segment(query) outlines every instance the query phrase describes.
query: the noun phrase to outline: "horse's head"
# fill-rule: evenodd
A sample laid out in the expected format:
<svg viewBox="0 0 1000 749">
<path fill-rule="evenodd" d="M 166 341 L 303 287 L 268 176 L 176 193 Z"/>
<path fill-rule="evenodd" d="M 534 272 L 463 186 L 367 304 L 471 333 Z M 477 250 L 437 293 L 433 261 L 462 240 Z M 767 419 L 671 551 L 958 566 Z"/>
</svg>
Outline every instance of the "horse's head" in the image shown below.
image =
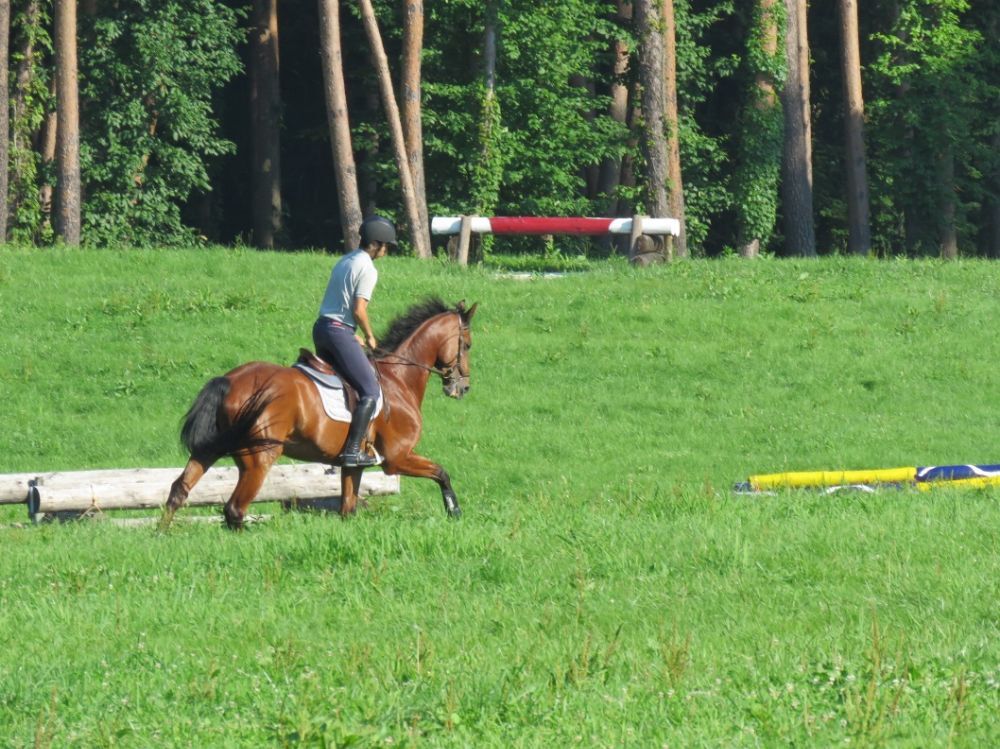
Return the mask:
<svg viewBox="0 0 1000 749">
<path fill-rule="evenodd" d="M 471 348 L 471 337 L 470 322 L 478 306 L 478 302 L 466 310 L 464 301 L 457 303 L 455 310 L 456 314 L 452 316 L 447 324 L 453 327 L 453 331 L 446 334 L 443 339 L 443 343 L 438 352 L 436 367 L 442 372 L 444 394 L 449 397 L 460 399 L 470 390 L 469 352 Z"/>
</svg>

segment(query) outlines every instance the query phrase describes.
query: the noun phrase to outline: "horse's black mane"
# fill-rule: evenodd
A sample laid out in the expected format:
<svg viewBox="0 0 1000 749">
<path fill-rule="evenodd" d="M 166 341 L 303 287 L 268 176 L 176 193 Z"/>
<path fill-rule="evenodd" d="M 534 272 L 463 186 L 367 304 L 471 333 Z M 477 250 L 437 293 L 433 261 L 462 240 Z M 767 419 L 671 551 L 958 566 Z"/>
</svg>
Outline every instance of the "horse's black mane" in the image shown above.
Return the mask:
<svg viewBox="0 0 1000 749">
<path fill-rule="evenodd" d="M 379 350 L 386 352 L 395 351 L 419 326 L 432 317 L 445 312 L 454 311 L 438 297 L 431 297 L 410 307 L 407 311 L 392 321 L 388 330 L 379 342 Z"/>
</svg>

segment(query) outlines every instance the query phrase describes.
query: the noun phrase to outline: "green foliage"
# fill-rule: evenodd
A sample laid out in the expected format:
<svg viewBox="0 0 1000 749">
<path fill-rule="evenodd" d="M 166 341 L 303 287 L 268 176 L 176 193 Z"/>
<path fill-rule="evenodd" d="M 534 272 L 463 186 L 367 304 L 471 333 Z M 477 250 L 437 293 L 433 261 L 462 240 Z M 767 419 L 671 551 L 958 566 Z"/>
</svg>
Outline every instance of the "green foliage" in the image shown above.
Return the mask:
<svg viewBox="0 0 1000 749">
<path fill-rule="evenodd" d="M 429 168 L 441 176 L 430 186 L 432 209 L 444 212 L 495 209 L 498 214 L 533 214 L 604 215 L 605 197 L 586 198 L 582 174 L 584 168 L 628 155 L 642 168 L 638 145 L 628 143 L 628 131 L 606 115 L 612 43 L 616 38 L 632 39 L 632 29 L 613 23 L 609 4 L 563 0 L 545 4 L 500 2 L 497 111 L 483 111 L 481 58 L 475 53 L 483 34 L 484 4 L 458 2 L 429 6 L 428 42 L 425 60 L 425 134 Z M 694 115 L 721 79 L 734 74 L 734 56 L 712 56 L 711 38 L 717 26 L 732 13 L 732 3 L 717 3 L 708 8 L 692 9 L 686 0 L 676 4 L 682 153 L 689 240 L 696 246 L 703 241 L 715 216 L 730 202 L 722 168 L 728 158 L 721 137 L 709 134 Z M 621 186 L 617 198 L 634 199 L 635 188 Z M 592 81 L 594 92 L 573 84 L 574 80 Z M 493 148 L 483 149 L 483 132 L 491 134 Z M 451 31 L 458 26 L 469 31 L 457 36 Z"/>
<path fill-rule="evenodd" d="M 480 0 L 443 0 L 426 4 L 423 105 L 426 182 L 431 213 L 626 214 L 641 196 L 643 164 L 635 133 L 608 115 L 615 40 L 627 41 L 633 57 L 622 83 L 635 90 L 635 28 L 619 19 L 610 0 L 496 0 L 499 34 L 496 99 L 486 102 L 483 83 L 483 35 L 488 4 Z M 238 0 L 98 0 L 95 14 L 81 13 L 79 21 L 85 241 L 92 244 L 185 242 L 193 238 L 191 200 L 211 191 L 198 230 L 224 241 L 250 228 L 248 90 L 240 65 L 246 4 Z M 961 251 L 981 254 L 992 245 L 992 209 L 1000 197 L 1000 83 L 1000 6 L 987 0 L 877 0 L 859 5 L 873 242 L 879 256 L 935 254 L 947 208 L 954 204 Z M 759 99 L 758 75 L 781 88 L 785 65 L 783 44 L 773 56 L 764 52 L 759 2 L 674 0 L 677 35 L 678 106 L 687 234 L 692 253 L 713 255 L 753 238 L 777 248 L 773 230 L 780 208 L 777 186 L 781 128 L 779 108 Z M 289 244 L 327 246 L 340 234 L 318 55 L 316 4 L 309 0 L 288 0 L 281 5 L 284 204 Z M 37 23 L 25 19 L 26 1 L 13 4 L 12 69 L 17 71 L 26 39 L 32 38 L 36 54 L 25 92 L 12 75 L 12 96 L 23 94 L 11 152 L 11 233 L 17 241 L 44 243 L 52 239 L 38 189 L 54 183 L 54 170 L 38 157 L 42 118 L 53 108 L 50 0 L 42 0 Z M 814 197 L 820 253 L 844 246 L 846 221 L 840 36 L 836 14 L 815 11 L 810 16 Z M 342 14 L 345 74 L 364 200 L 390 215 L 402 215 L 396 166 L 369 59 L 355 3 L 347 3 Z M 398 72 L 403 9 L 395 0 L 374 2 L 391 66 Z M 610 196 L 594 194 L 595 169 L 624 161 L 632 176 Z M 503 252 L 545 254 L 534 240 L 502 242 Z M 561 254 L 596 254 L 589 242 L 560 242 Z M 783 3 L 773 5 L 783 30 Z"/>
<path fill-rule="evenodd" d="M 775 226 L 779 200 L 778 190 L 783 149 L 784 125 L 782 107 L 777 95 L 784 83 L 787 71 L 784 42 L 786 19 L 783 3 L 774 3 L 766 15 L 760 3 L 755 3 L 745 62 L 748 67 L 749 88 L 741 122 L 740 160 L 735 179 L 734 196 L 739 216 L 741 245 L 756 240 L 765 248 Z M 774 53 L 768 51 L 766 37 L 775 28 L 778 36 Z"/>
<path fill-rule="evenodd" d="M 775 100 L 767 107 L 750 106 L 742 113 L 743 137 L 740 150 L 741 162 L 734 183 L 735 198 L 741 222 L 741 243 L 758 239 L 765 248 L 775 226 L 779 200 L 778 186 L 780 180 L 784 125 L 780 102 Z"/>
<path fill-rule="evenodd" d="M 474 166 L 471 177 L 473 209 L 474 214 L 490 216 L 496 214 L 505 167 L 504 158 L 504 140 L 507 133 L 503 127 L 499 101 L 494 94 L 484 88 L 480 96 L 481 106 L 480 133 L 481 153 Z"/>
<path fill-rule="evenodd" d="M 499 32 L 496 103 L 488 108 L 484 102 L 481 59 L 469 51 L 469 44 L 482 45 L 485 4 L 450 3 L 432 10 L 426 65 L 428 161 L 450 163 L 452 172 L 465 178 L 447 183 L 443 193 L 433 197 L 436 204 L 450 205 L 452 210 L 495 208 L 501 215 L 593 215 L 595 208 L 583 192 L 582 169 L 599 164 L 607 156 L 621 155 L 626 137 L 623 127 L 607 117 L 607 94 L 593 94 L 573 80 L 593 80 L 599 91 L 605 91 L 607 76 L 599 65 L 616 32 L 607 20 L 608 6 L 594 0 L 563 0 L 542 4 L 517 0 L 498 2 Z M 452 31 L 457 23 L 466 22 L 468 31 L 457 38 Z M 464 67 L 454 67 L 455 57 L 468 61 Z"/>
<path fill-rule="evenodd" d="M 639 272 L 619 262 L 560 278 L 507 279 L 491 271 L 386 257 L 371 311 L 377 328 L 426 293 L 483 303 L 473 322 L 472 391 L 461 403 L 444 398 L 433 382 L 424 401 L 425 431 L 419 450 L 448 468 L 466 515 L 457 524 L 446 520 L 432 482 L 403 478 L 401 496 L 376 498 L 351 521 L 254 506 L 275 518 L 240 535 L 181 521 L 166 535 L 97 521 L 0 530 L 0 727 L 10 746 L 666 746 L 994 746 L 1000 739 L 1000 643 L 994 635 L 1000 518 L 998 489 L 972 492 L 733 496 L 728 484 L 761 471 L 996 461 L 996 406 L 990 400 L 1000 339 L 967 333 L 991 327 L 1000 290 L 1000 267 L 986 262 L 875 262 L 857 258 L 756 262 L 698 260 Z M 0 392 L 6 394 L 0 472 L 180 465 L 177 422 L 204 380 L 246 359 L 289 361 L 308 333 L 332 261 L 326 255 L 213 250 L 5 251 L 0 256 Z M 23 521 L 24 508 L 0 508 L 3 522 Z"/>
<path fill-rule="evenodd" d="M 11 138 L 9 148 L 9 183 L 10 237 L 15 242 L 48 242 L 51 238 L 51 232 L 45 221 L 39 190 L 41 183 L 52 184 L 52 175 L 44 173 L 41 154 L 34 148 L 32 142 L 41 128 L 47 112 L 51 111 L 54 105 L 50 89 L 51 73 L 44 63 L 51 52 L 51 39 L 48 32 L 49 17 L 47 4 L 39 3 L 36 14 L 30 14 L 27 8 L 22 9 L 13 17 L 10 50 L 11 70 L 20 74 L 23 68 L 23 88 L 14 74 L 14 89 L 11 95 Z M 31 50 L 30 60 L 25 53 L 27 49 Z"/>
<path fill-rule="evenodd" d="M 695 254 L 702 254 L 710 226 L 731 207 L 733 201 L 726 166 L 732 158 L 726 149 L 727 133 L 718 131 L 718 125 L 700 112 L 713 97 L 721 81 L 732 78 L 738 68 L 739 57 L 734 53 L 727 53 L 715 46 L 719 26 L 732 17 L 734 10 L 732 2 L 716 2 L 698 10 L 687 0 L 674 0 L 677 43 L 677 63 L 681 161 L 684 186 L 685 224 L 689 246 Z"/>
<path fill-rule="evenodd" d="M 85 186 L 85 240 L 90 244 L 158 244 L 190 241 L 193 237 L 181 220 L 181 206 L 193 192 L 211 190 L 206 164 L 209 159 L 233 152 L 233 144 L 219 137 L 212 107 L 214 91 L 242 69 L 235 50 L 243 35 L 237 24 L 241 14 L 211 0 L 123 0 L 104 5 L 85 30 L 80 63 L 84 106 L 81 151 L 81 163 Z"/>
<path fill-rule="evenodd" d="M 967 0 L 936 2 L 912 0 L 902 3 L 887 30 L 872 35 L 880 52 L 869 67 L 872 90 L 869 106 L 872 174 L 877 183 L 876 220 L 883 248 L 902 247 L 912 254 L 936 254 L 942 230 L 943 204 L 956 201 L 958 227 L 964 245 L 974 244 L 976 231 L 969 219 L 976 216 L 991 186 L 983 177 L 996 173 L 1000 157 L 992 147 L 991 136 L 996 127 L 1000 89 L 996 83 L 1000 60 L 989 24 L 996 26 L 996 9 L 975 13 Z M 941 178 L 944 157 L 955 161 L 955 183 L 949 184 Z"/>
</svg>

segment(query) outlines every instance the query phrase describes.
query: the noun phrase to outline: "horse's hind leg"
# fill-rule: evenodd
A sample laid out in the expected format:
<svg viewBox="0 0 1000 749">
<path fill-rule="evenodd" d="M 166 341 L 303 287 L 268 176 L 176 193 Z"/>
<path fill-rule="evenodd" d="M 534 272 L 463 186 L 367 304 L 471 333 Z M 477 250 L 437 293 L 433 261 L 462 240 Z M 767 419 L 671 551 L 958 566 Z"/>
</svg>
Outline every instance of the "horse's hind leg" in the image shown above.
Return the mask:
<svg viewBox="0 0 1000 749">
<path fill-rule="evenodd" d="M 226 523 L 231 530 L 242 530 L 247 509 L 258 493 L 272 464 L 277 458 L 279 453 L 272 451 L 266 451 L 247 456 L 235 456 L 239 473 L 239 478 L 232 494 L 224 507 L 224 515 Z"/>
<path fill-rule="evenodd" d="M 161 529 L 168 528 L 177 510 L 184 504 L 195 485 L 215 461 L 199 460 L 192 457 L 188 461 L 180 476 L 173 482 L 160 522 Z"/>
</svg>

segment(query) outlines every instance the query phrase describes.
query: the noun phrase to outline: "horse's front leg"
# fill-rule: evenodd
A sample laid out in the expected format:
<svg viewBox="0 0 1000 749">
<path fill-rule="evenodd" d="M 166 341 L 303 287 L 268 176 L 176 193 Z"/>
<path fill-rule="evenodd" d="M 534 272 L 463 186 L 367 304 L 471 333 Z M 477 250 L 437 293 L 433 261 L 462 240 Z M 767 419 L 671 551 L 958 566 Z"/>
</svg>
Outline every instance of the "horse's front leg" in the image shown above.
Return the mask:
<svg viewBox="0 0 1000 749">
<path fill-rule="evenodd" d="M 347 517 L 353 514 L 356 510 L 356 505 L 360 491 L 360 485 L 364 469 L 363 467 L 341 468 L 341 504 L 340 513 L 342 517 Z"/>
<path fill-rule="evenodd" d="M 391 459 L 387 458 L 383 465 L 384 472 L 391 475 L 396 473 L 407 476 L 433 479 L 438 483 L 441 489 L 445 510 L 450 517 L 457 518 L 461 516 L 461 512 L 456 495 L 452 487 L 450 477 L 446 470 L 441 466 L 423 457 L 410 452 L 405 457 L 398 459 Z"/>
</svg>

